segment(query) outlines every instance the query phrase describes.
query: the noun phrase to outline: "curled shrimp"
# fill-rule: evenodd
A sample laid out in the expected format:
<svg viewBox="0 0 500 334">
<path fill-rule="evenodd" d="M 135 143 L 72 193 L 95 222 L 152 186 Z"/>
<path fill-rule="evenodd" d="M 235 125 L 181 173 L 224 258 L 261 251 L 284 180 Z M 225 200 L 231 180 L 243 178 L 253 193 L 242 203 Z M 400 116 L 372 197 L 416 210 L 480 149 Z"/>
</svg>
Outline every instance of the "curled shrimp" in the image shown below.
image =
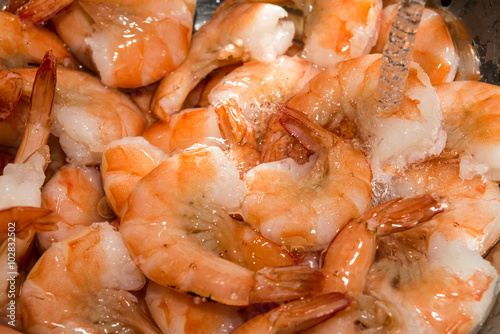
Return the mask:
<svg viewBox="0 0 500 334">
<path fill-rule="evenodd" d="M 282 129 L 270 132 L 266 145 L 271 148 L 264 148 L 262 154 L 273 158 L 265 158 L 262 163 L 248 172 L 245 176 L 246 193 L 242 206 L 243 219 L 258 230 L 266 237 L 275 242 L 292 248 L 303 247 L 312 250 L 319 250 L 327 247 L 336 234 L 346 222 L 368 209 L 371 193 L 371 172 L 365 156 L 345 141 L 311 122 L 302 114 L 282 106 L 278 111 L 277 123 Z M 296 152 L 287 152 L 291 140 L 297 140 Z M 267 151 L 277 151 L 275 155 Z"/>
<path fill-rule="evenodd" d="M 332 66 L 341 61 L 367 54 L 376 43 L 379 27 L 379 18 L 382 7 L 382 0 L 358 0 L 354 1 L 338 0 L 330 1 L 316 0 L 311 2 L 296 1 L 304 13 L 305 18 L 304 31 L 305 38 L 303 54 L 305 58 L 322 67 Z"/>
<path fill-rule="evenodd" d="M 431 160 L 412 166 L 404 173 L 394 178 L 391 182 L 390 193 L 394 196 L 400 196 L 407 197 L 424 194 L 435 194 L 446 198 L 448 202 L 448 209 L 442 214 L 436 217 L 423 226 L 411 230 L 397 235 L 405 240 L 413 240 L 418 242 L 412 246 L 422 252 L 426 249 L 430 236 L 436 232 L 440 232 L 448 241 L 459 240 L 472 250 L 484 255 L 492 247 L 500 236 L 500 191 L 496 182 L 479 177 L 465 180 L 460 177 L 458 161 L 442 160 Z"/>
<path fill-rule="evenodd" d="M 103 221 L 105 218 L 101 216 L 98 210 L 100 201 L 104 196 L 101 181 L 101 176 L 98 170 L 92 167 L 65 165 L 58 170 L 47 182 L 42 188 L 42 199 L 45 207 L 53 211 L 57 220 L 57 231 L 41 232 L 37 233 L 37 238 L 41 250 L 46 250 L 54 242 L 60 241 L 69 236 L 76 233 L 95 222 Z"/>
<path fill-rule="evenodd" d="M 496 181 L 500 181 L 500 133 L 497 129 L 496 123 L 499 118 L 498 106 L 500 102 L 500 87 L 490 84 L 474 81 L 458 81 L 434 86 L 439 98 L 448 136 L 447 148 L 460 156 L 460 175 L 468 180 L 478 174 L 483 175 Z"/>
<path fill-rule="evenodd" d="M 410 164 L 440 154 L 446 144 L 446 133 L 437 95 L 426 74 L 417 63 L 410 63 L 408 79 L 403 91 L 403 100 L 398 108 L 389 115 L 380 114 L 377 107 L 378 80 L 380 71 L 380 55 L 372 54 L 345 61 L 339 64 L 337 68 L 328 70 L 319 74 L 300 92 L 288 102 L 289 106 L 298 109 L 330 130 L 343 129 L 349 134 L 354 133 L 361 141 L 370 161 L 374 178 L 378 182 L 388 182 L 391 176 L 400 173 Z M 320 97 L 317 105 L 315 102 L 315 97 Z"/>
<path fill-rule="evenodd" d="M 380 245 L 379 259 L 373 266 L 367 278 L 366 288 L 370 294 L 392 305 L 393 314 L 398 320 L 394 330 L 404 332 L 433 332 L 442 333 L 446 332 L 463 333 L 475 332 L 482 325 L 499 289 L 498 273 L 490 263 L 482 258 L 479 254 L 469 249 L 460 240 L 446 241 L 444 236 L 439 232 L 432 235 L 428 241 L 428 246 L 422 254 L 404 242 L 396 242 L 390 239 Z"/>
<path fill-rule="evenodd" d="M 106 145 L 113 140 L 128 136 L 133 136 L 141 134 L 145 125 L 145 119 L 141 112 L 129 97 L 115 89 L 106 87 L 96 78 L 86 73 L 60 67 L 57 70 L 57 88 L 54 101 L 54 113 L 51 132 L 58 137 L 62 147 L 68 158 L 68 162 L 79 165 L 100 163 L 103 150 Z M 23 94 L 30 95 L 35 73 L 33 69 L 15 69 L 14 72 L 22 76 L 24 81 Z"/>
<path fill-rule="evenodd" d="M 82 52 L 76 52 L 76 56 L 85 57 L 82 62 L 86 64 L 92 64 L 99 74 L 102 81 L 106 86 L 129 88 L 145 86 L 158 80 L 177 67 L 186 58 L 191 38 L 195 1 L 176 0 L 172 1 L 149 1 L 137 3 L 115 0 L 113 1 L 78 1 L 68 11 L 62 10 L 52 21 L 56 30 L 71 50 L 86 50 Z M 20 10 L 20 15 L 36 22 L 44 21 L 74 1 L 65 1 L 61 3 L 54 1 L 38 1 L 32 0 Z"/>
<path fill-rule="evenodd" d="M 167 120 L 171 114 L 175 113 L 182 109 L 183 103 L 190 91 L 207 75 L 213 70 L 222 66 L 251 59 L 263 61 L 270 61 L 286 51 L 291 44 L 294 28 L 291 22 L 283 21 L 287 14 L 284 9 L 275 5 L 258 3 L 254 4 L 242 3 L 230 7 L 216 15 L 199 30 L 194 34 L 189 52 L 186 59 L 177 69 L 166 76 L 161 82 L 153 98 L 151 106 L 153 112 L 162 120 Z M 224 30 L 224 34 L 218 33 Z"/>
<path fill-rule="evenodd" d="M 459 62 L 459 57 L 452 38 L 449 32 L 445 20 L 434 10 L 426 7 L 423 11 L 421 21 L 415 36 L 413 55 L 413 61 L 419 64 L 428 75 L 432 85 L 453 81 L 457 73 Z M 388 39 L 390 26 L 396 15 L 397 5 L 393 4 L 386 7 L 382 10 L 380 31 L 377 44 L 372 51 L 381 54 Z"/>
<path fill-rule="evenodd" d="M 0 35 L 2 38 L 0 41 L 0 68 L 7 68 L 24 67 L 33 64 L 37 65 L 41 63 L 46 52 L 52 50 L 54 56 L 60 64 L 70 67 L 76 67 L 73 58 L 66 49 L 64 44 L 59 37 L 47 28 L 36 26 L 28 22 L 23 21 L 16 15 L 4 11 L 0 11 Z"/>
<path fill-rule="evenodd" d="M 26 333 L 48 333 L 82 331 L 87 332 L 132 331 L 146 333 L 160 333 L 148 316 L 141 308 L 140 302 L 130 291 L 139 290 L 145 283 L 145 278 L 130 257 L 120 234 L 107 223 L 96 223 L 80 232 L 52 245 L 40 258 L 27 276 L 21 291 L 22 317 Z"/>
<path fill-rule="evenodd" d="M 236 222 L 229 216 L 229 212 L 236 212 L 239 208 L 244 192 L 244 185 L 236 168 L 217 147 L 195 147 L 170 157 L 139 181 L 128 197 L 127 208 L 121 219 L 120 231 L 138 265 L 148 278 L 161 285 L 174 287 L 182 291 L 188 291 L 230 305 L 246 305 L 257 302 L 286 300 L 311 293 L 314 289 L 319 288 L 316 271 L 303 267 L 270 267 L 255 271 L 238 264 L 240 255 L 236 234 Z"/>
</svg>

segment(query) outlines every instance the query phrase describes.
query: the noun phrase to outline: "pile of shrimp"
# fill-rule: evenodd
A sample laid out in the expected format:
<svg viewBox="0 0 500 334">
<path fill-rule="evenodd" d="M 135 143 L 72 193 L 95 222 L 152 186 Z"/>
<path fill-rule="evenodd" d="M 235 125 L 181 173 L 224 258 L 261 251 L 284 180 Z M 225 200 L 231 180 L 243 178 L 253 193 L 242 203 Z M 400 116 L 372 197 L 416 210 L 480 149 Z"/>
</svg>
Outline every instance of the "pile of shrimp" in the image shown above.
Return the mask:
<svg viewBox="0 0 500 334">
<path fill-rule="evenodd" d="M 401 67 L 406 76 L 402 82 L 386 81 L 399 90 L 396 103 L 388 104 L 380 98 L 394 23 L 405 4 L 379 0 L 332 0 L 294 1 L 226 0 L 200 29 L 193 31 L 196 0 L 127 1 L 123 0 L 10 0 L 0 13 L 0 207 L 1 227 L 0 332 L 7 333 L 470 333 L 480 330 L 500 290 L 496 244 L 500 234 L 500 87 L 480 81 L 474 69 L 464 69 L 461 64 L 473 64 L 456 46 L 454 30 L 449 29 L 450 16 L 428 7 L 420 11 L 410 57 Z"/>
</svg>

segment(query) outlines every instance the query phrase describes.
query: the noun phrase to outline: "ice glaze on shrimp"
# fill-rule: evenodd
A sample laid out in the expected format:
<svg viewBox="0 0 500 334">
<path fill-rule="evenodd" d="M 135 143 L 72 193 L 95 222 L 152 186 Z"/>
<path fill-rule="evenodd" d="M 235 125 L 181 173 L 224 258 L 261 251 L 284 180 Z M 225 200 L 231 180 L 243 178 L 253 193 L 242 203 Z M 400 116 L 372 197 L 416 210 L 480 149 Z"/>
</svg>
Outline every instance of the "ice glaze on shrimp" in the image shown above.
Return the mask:
<svg viewBox="0 0 500 334">
<path fill-rule="evenodd" d="M 42 198 L 44 206 L 54 212 L 57 219 L 57 230 L 49 232 L 41 232 L 37 234 L 39 245 L 42 250 L 47 249 L 52 243 L 60 241 L 71 235 L 76 233 L 95 222 L 103 221 L 106 219 L 100 215 L 98 209 L 99 201 L 103 198 L 104 194 L 102 187 L 100 174 L 98 170 L 92 167 L 66 165 L 59 169 L 56 173 L 42 188 Z"/>
<path fill-rule="evenodd" d="M 191 39 L 195 1 L 174 0 L 166 1 L 142 1 L 138 3 L 120 0 L 102 1 L 77 1 L 68 11 L 62 10 L 52 21 L 56 30 L 63 40 L 77 56 L 84 57 L 82 63 L 93 65 L 105 85 L 114 87 L 131 88 L 148 85 L 160 79 L 179 65 L 186 57 Z M 62 5 L 52 1 L 32 1 L 20 11 L 20 15 L 36 22 L 45 21 L 73 1 L 65 1 Z"/>
<path fill-rule="evenodd" d="M 238 210 L 243 197 L 244 185 L 236 168 L 217 147 L 195 147 L 170 157 L 139 181 L 128 197 L 127 208 L 121 220 L 120 231 L 138 265 L 148 278 L 161 285 L 175 287 L 182 291 L 188 291 L 230 305 L 247 305 L 254 302 L 274 301 L 296 298 L 309 293 L 320 287 L 316 271 L 303 267 L 269 267 L 255 272 L 241 265 L 241 255 L 236 235 L 236 223 L 228 214 Z"/>
<path fill-rule="evenodd" d="M 319 66 L 324 67 L 332 66 L 341 61 L 368 54 L 372 48 L 376 44 L 379 27 L 379 18 L 382 7 L 382 0 L 335 0 L 331 1 L 317 0 L 309 2 L 296 0 L 297 5 L 304 13 L 305 19 L 304 32 L 305 36 L 303 54 L 305 58 Z"/>
<path fill-rule="evenodd" d="M 182 109 L 182 104 L 189 93 L 205 76 L 218 67 L 246 60 L 271 61 L 286 51 L 291 44 L 294 33 L 294 27 L 292 22 L 283 21 L 287 14 L 284 9 L 276 5 L 259 3 L 252 4 L 246 3 L 233 5 L 217 14 L 199 30 L 194 34 L 187 58 L 177 69 L 166 76 L 161 82 L 152 100 L 152 110 L 161 120 L 167 120 L 171 114 L 175 113 Z M 219 33 L 224 30 L 224 34 Z"/>
<path fill-rule="evenodd" d="M 21 21 L 18 16 L 4 11 L 0 11 L 0 36 L 3 36 L 0 40 L 0 68 L 6 68 L 25 67 L 32 64 L 37 65 L 41 63 L 44 56 L 47 51 L 52 50 L 57 61 L 61 64 L 70 67 L 76 67 L 73 58 L 66 49 L 65 46 L 59 37 L 47 28 L 36 26 L 29 22 Z"/>
<path fill-rule="evenodd" d="M 459 62 L 459 56 L 444 20 L 437 12 L 430 8 L 425 8 L 415 37 L 413 53 L 413 61 L 419 64 L 428 75 L 432 85 L 453 81 L 457 73 Z M 386 7 L 382 10 L 380 30 L 377 43 L 372 52 L 382 53 L 388 38 L 390 26 L 396 15 L 397 5 L 393 4 Z"/>
<path fill-rule="evenodd" d="M 53 333 L 81 331 L 86 332 L 126 331 L 148 333 L 160 333 L 152 321 L 141 308 L 136 297 L 128 291 L 139 290 L 145 283 L 145 278 L 132 260 L 120 235 L 107 223 L 96 223 L 80 232 L 52 245 L 39 259 L 28 275 L 21 292 L 22 316 L 26 333 Z"/>
<path fill-rule="evenodd" d="M 499 182 L 500 180 L 500 132 L 496 123 L 500 120 L 500 113 L 499 109 L 500 101 L 500 86 L 474 81 L 456 81 L 435 86 L 439 98 L 448 136 L 447 145 L 448 149 L 460 155 L 460 173 L 461 177 L 468 179 L 480 174 Z"/>
<path fill-rule="evenodd" d="M 367 209 L 370 204 L 371 189 L 370 185 L 371 175 L 368 163 L 364 155 L 342 139 L 314 124 L 299 113 L 283 106 L 278 111 L 276 122 L 282 126 L 281 130 L 270 133 L 266 145 L 270 146 L 270 151 L 278 151 L 279 159 L 265 160 L 245 175 L 246 194 L 242 205 L 242 213 L 244 220 L 261 232 L 264 236 L 279 244 L 289 247 L 303 247 L 310 250 L 319 250 L 326 247 L 345 223 Z M 289 140 L 296 140 L 300 157 L 286 151 L 290 145 Z M 296 162 L 293 158 L 304 160 Z M 265 149 L 262 154 L 268 155 Z"/>
<path fill-rule="evenodd" d="M 98 79 L 86 73 L 59 67 L 57 71 L 57 89 L 54 104 L 54 117 L 51 129 L 52 133 L 60 138 L 61 145 L 68 158 L 68 162 L 79 165 L 100 163 L 103 150 L 106 145 L 113 140 L 128 136 L 133 136 L 141 134 L 145 125 L 145 119 L 141 112 L 128 96 L 112 88 L 105 87 Z M 34 69 L 15 69 L 14 72 L 22 76 L 25 81 L 22 94 L 30 94 L 34 75 Z"/>
</svg>

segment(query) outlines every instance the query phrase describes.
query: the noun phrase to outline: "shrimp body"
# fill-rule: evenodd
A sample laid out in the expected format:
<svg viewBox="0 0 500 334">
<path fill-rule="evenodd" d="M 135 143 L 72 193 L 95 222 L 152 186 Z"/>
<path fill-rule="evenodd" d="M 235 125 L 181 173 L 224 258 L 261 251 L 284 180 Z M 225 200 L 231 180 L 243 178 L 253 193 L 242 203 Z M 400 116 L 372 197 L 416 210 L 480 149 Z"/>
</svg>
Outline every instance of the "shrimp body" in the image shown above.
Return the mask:
<svg viewBox="0 0 500 334">
<path fill-rule="evenodd" d="M 208 96 L 208 100 L 211 105 L 215 105 L 220 102 L 227 99 L 233 99 L 241 110 L 243 114 L 250 124 L 256 128 L 257 132 L 264 132 L 270 115 L 265 115 L 262 110 L 261 106 L 265 103 L 272 103 L 285 102 L 294 95 L 314 76 L 321 71 L 309 62 L 303 59 L 296 57 L 291 57 L 283 55 L 271 62 L 251 61 L 235 69 L 228 74 L 212 88 Z"/>
<path fill-rule="evenodd" d="M 393 304 L 398 313 L 399 322 L 398 330 L 407 333 L 468 333 L 476 331 L 484 321 L 490 307 L 494 301 L 499 288 L 498 275 L 494 267 L 477 253 L 468 249 L 460 240 L 448 241 L 439 233 L 435 233 L 430 239 L 426 255 L 417 257 L 409 256 L 404 254 L 404 248 L 397 247 L 392 250 L 388 250 L 388 254 L 375 264 L 368 278 L 367 287 L 370 293 Z"/>
<path fill-rule="evenodd" d="M 495 243 L 500 235 L 500 192 L 497 183 L 477 176 L 472 179 L 465 180 L 460 177 L 459 166 L 457 162 L 431 160 L 411 167 L 404 173 L 394 178 L 391 182 L 391 193 L 396 196 L 409 197 L 424 194 L 435 194 L 446 198 L 449 203 L 446 211 L 423 226 L 399 234 L 405 240 L 422 240 L 418 238 L 423 236 L 423 240 L 428 240 L 433 233 L 440 232 L 448 241 L 461 240 L 468 248 L 481 254 L 487 252 Z M 422 246 L 414 245 L 423 252 L 427 246 L 425 241 Z"/>
<path fill-rule="evenodd" d="M 459 62 L 459 56 L 444 20 L 437 12 L 430 8 L 425 8 L 415 37 L 413 53 L 413 61 L 419 64 L 428 75 L 432 85 L 453 81 L 457 73 Z M 380 30 L 377 44 L 372 52 L 382 53 L 388 38 L 390 26 L 396 15 L 397 5 L 393 4 L 386 7 L 382 10 Z"/>
<path fill-rule="evenodd" d="M 42 199 L 46 207 L 54 212 L 57 219 L 57 230 L 48 232 L 39 232 L 37 236 L 41 249 L 45 250 L 54 242 L 60 241 L 69 236 L 76 233 L 95 222 L 103 221 L 103 217 L 98 213 L 98 203 L 103 198 L 104 194 L 102 187 L 100 174 L 98 170 L 92 167 L 65 165 L 56 172 L 42 188 Z"/>
<path fill-rule="evenodd" d="M 302 9 L 306 18 L 304 29 L 305 38 L 303 56 L 310 61 L 321 67 L 328 67 L 345 60 L 368 54 L 372 47 L 376 44 L 379 26 L 379 18 L 382 7 L 382 1 L 378 0 L 316 0 L 311 3 L 306 1 L 297 1 Z"/>
<path fill-rule="evenodd" d="M 141 112 L 128 96 L 114 89 L 105 87 L 97 78 L 85 73 L 59 67 L 57 71 L 57 88 L 54 101 L 54 117 L 51 129 L 52 133 L 60 138 L 61 145 L 68 158 L 68 162 L 79 165 L 100 163 L 103 150 L 106 145 L 113 140 L 128 136 L 133 136 L 141 134 L 145 125 L 145 120 Z M 21 75 L 25 81 L 22 94 L 30 94 L 35 72 L 31 69 L 16 69 L 15 72 Z"/>
<path fill-rule="evenodd" d="M 161 1 L 143 1 L 136 3 L 128 1 L 113 0 L 111 1 L 80 1 L 70 9 L 70 15 L 66 19 L 64 10 L 57 15 L 53 20 L 56 31 L 61 33 L 61 37 L 73 50 L 83 49 L 88 52 L 78 52 L 77 55 L 89 57 L 83 62 L 94 64 L 104 85 L 115 87 L 132 88 L 148 85 L 160 79 L 179 65 L 187 55 L 191 39 L 194 11 L 194 7 L 190 1 L 179 0 Z M 74 22 L 80 23 L 75 26 Z"/>
<path fill-rule="evenodd" d="M 326 247 L 346 222 L 368 209 L 371 192 L 371 174 L 368 163 L 362 153 L 354 148 L 347 142 L 312 123 L 299 113 L 284 109 L 280 114 L 280 122 L 286 130 L 309 150 L 314 152 L 305 163 L 300 164 L 291 158 L 285 157 L 276 161 L 264 162 L 249 171 L 245 176 L 246 193 L 242 206 L 242 213 L 245 220 L 268 238 L 279 244 L 289 247 L 303 247 L 313 250 L 318 250 Z M 281 152 L 280 145 L 276 149 Z"/>
<path fill-rule="evenodd" d="M 28 22 L 23 21 L 16 15 L 4 11 L 0 11 L 0 35 L 2 38 L 0 41 L 0 68 L 6 68 L 25 67 L 31 64 L 40 64 L 46 52 L 51 50 L 60 64 L 71 67 L 76 67 L 72 57 L 66 49 L 64 44 L 59 37 L 47 28 L 36 26 Z"/>
<path fill-rule="evenodd" d="M 445 122 L 448 135 L 447 147 L 460 155 L 461 162 L 460 175 L 464 178 L 472 178 L 478 174 L 482 174 L 496 181 L 500 181 L 500 131 L 497 130 L 496 123 L 499 119 L 500 88 L 494 85 L 473 81 L 458 81 L 435 86 L 439 97 L 441 108 Z"/>
<path fill-rule="evenodd" d="M 59 333 L 63 331 L 69 332 L 78 330 L 88 332 L 104 332 L 109 330 L 138 331 L 146 333 L 155 333 L 159 332 L 140 308 L 136 298 L 129 291 L 140 289 L 145 283 L 145 278 L 130 257 L 120 234 L 107 223 L 97 223 L 62 241 L 54 243 L 40 258 L 30 272 L 22 288 L 21 298 L 23 322 L 27 333 Z"/>
<path fill-rule="evenodd" d="M 166 160 L 140 180 L 129 195 L 127 208 L 121 220 L 120 231 L 138 265 L 148 278 L 161 285 L 175 287 L 182 291 L 189 291 L 229 305 L 247 305 L 253 302 L 276 298 L 281 299 L 304 294 L 302 283 L 309 287 L 312 272 L 305 274 L 303 269 L 283 269 L 285 277 L 289 274 L 298 279 L 304 278 L 303 282 L 287 288 L 275 282 L 274 289 L 264 283 L 260 286 L 259 277 L 265 276 L 272 282 L 283 272 L 272 268 L 255 272 L 237 263 L 239 253 L 232 250 L 237 249 L 234 224 L 228 213 L 238 211 L 244 192 L 244 185 L 235 166 L 227 159 L 218 147 L 202 147 L 190 149 L 172 156 Z M 233 258 L 236 263 L 230 261 L 226 258 Z"/>
<path fill-rule="evenodd" d="M 294 33 L 293 22 L 283 21 L 287 14 L 284 9 L 276 5 L 260 3 L 243 3 L 232 6 L 216 15 L 199 30 L 194 34 L 187 58 L 177 69 L 166 76 L 161 82 L 153 98 L 151 106 L 152 110 L 160 119 L 167 120 L 170 115 L 182 109 L 182 105 L 189 92 L 207 75 L 215 69 L 230 64 L 248 60 L 271 61 L 286 51 L 291 44 Z M 224 34 L 219 33 L 224 30 Z"/>
</svg>

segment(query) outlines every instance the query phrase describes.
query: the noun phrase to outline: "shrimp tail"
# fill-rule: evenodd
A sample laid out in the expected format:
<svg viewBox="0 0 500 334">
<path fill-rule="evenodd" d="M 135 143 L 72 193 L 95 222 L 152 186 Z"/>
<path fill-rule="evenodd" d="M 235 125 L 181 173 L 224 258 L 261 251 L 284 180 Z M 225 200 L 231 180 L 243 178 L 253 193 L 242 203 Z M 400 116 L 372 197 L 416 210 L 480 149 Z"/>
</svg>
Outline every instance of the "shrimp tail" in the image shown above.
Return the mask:
<svg viewBox="0 0 500 334">
<path fill-rule="evenodd" d="M 352 303 L 352 299 L 344 294 L 336 292 L 329 293 L 311 296 L 303 299 L 292 301 L 275 308 L 267 313 L 256 316 L 245 323 L 236 329 L 232 334 L 257 333 L 278 333 L 282 334 L 289 333 L 297 333 L 306 330 L 315 326 L 348 307 Z"/>
<path fill-rule="evenodd" d="M 291 300 L 310 295 L 313 293 L 322 291 L 322 281 L 323 277 L 320 271 L 306 266 L 283 266 L 279 267 L 269 267 L 259 270 L 255 275 L 256 284 L 251 296 L 252 302 L 256 303 L 265 302 L 275 302 Z"/>
<path fill-rule="evenodd" d="M 371 209 L 360 218 L 367 222 L 370 228 L 370 219 L 375 219 L 379 222 L 377 226 L 377 232 L 379 236 L 386 235 L 392 233 L 401 232 L 415 227 L 424 223 L 445 210 L 447 206 L 446 202 L 442 197 L 426 194 L 404 199 L 400 198 L 396 198 Z"/>
<path fill-rule="evenodd" d="M 26 206 L 16 206 L 0 210 L 0 239 L 6 238 L 9 234 L 10 230 L 9 229 L 12 225 L 15 229 L 15 232 L 18 233 L 31 226 L 38 231 L 51 231 L 56 229 L 56 220 L 52 214 L 51 210 L 42 208 Z"/>
<path fill-rule="evenodd" d="M 0 70 L 0 121 L 6 119 L 11 113 L 17 104 L 21 96 L 22 92 L 22 88 L 24 83 L 21 76 L 17 73 L 6 70 Z"/>
<path fill-rule="evenodd" d="M 18 9 L 18 14 L 21 19 L 24 20 L 30 21 L 34 24 L 39 24 L 47 21 L 56 16 L 58 12 L 70 5 L 75 0 L 30 0 L 25 4 Z"/>
<path fill-rule="evenodd" d="M 235 144 L 244 145 L 253 134 L 252 128 L 246 120 L 237 103 L 234 99 L 225 99 L 215 105 L 214 109 L 219 119 L 219 127 L 223 135 L 228 142 L 233 145 Z"/>
<path fill-rule="evenodd" d="M 33 85 L 27 124 L 23 137 L 14 162 L 17 163 L 23 163 L 29 156 L 47 143 L 50 132 L 50 128 L 53 116 L 53 104 L 56 87 L 56 60 L 50 49 L 45 55 L 37 72 Z"/>
</svg>

